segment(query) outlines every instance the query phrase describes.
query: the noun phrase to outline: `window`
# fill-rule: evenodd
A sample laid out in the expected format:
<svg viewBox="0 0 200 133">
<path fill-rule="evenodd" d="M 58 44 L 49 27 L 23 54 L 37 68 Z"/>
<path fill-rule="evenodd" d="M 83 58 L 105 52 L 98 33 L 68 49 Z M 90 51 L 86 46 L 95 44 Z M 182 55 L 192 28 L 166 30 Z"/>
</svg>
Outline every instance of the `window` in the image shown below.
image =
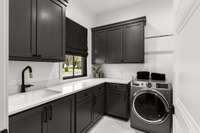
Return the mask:
<svg viewBox="0 0 200 133">
<path fill-rule="evenodd" d="M 87 76 L 87 62 L 86 64 L 87 60 L 86 57 L 79 56 L 67 55 L 65 57 L 65 62 L 63 64 L 63 71 L 62 76 L 63 74 L 63 79 L 75 78 L 78 77 Z"/>
</svg>

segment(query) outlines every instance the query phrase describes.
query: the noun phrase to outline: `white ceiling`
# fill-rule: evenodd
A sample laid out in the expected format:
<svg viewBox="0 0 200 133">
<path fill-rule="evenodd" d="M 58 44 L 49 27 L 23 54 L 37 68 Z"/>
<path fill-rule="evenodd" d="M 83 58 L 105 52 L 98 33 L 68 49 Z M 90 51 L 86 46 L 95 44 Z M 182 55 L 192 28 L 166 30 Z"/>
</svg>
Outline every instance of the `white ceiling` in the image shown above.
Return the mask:
<svg viewBox="0 0 200 133">
<path fill-rule="evenodd" d="M 112 11 L 119 9 L 124 8 L 131 5 L 135 4 L 139 2 L 143 1 L 145 0 L 80 0 L 81 4 L 85 5 L 83 6 L 85 7 L 90 11 L 95 14 L 99 14 L 107 12 Z"/>
</svg>

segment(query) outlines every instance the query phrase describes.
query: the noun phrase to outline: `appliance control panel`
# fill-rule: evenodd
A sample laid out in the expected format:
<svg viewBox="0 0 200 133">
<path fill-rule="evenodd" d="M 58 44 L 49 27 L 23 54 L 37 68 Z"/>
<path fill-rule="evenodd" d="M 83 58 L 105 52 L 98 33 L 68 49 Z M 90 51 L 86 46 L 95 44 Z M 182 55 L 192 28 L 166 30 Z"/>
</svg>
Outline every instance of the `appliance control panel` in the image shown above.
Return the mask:
<svg viewBox="0 0 200 133">
<path fill-rule="evenodd" d="M 157 88 L 168 89 L 169 88 L 169 84 L 167 83 L 163 83 L 148 81 L 136 81 L 132 82 L 132 84 L 133 87 L 150 88 Z"/>
</svg>

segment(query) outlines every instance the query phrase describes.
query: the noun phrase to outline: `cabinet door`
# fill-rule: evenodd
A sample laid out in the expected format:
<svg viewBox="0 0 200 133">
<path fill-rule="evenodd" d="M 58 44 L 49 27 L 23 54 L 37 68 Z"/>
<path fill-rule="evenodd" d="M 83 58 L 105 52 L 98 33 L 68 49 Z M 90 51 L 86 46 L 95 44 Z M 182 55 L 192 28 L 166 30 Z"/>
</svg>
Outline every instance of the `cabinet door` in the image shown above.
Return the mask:
<svg viewBox="0 0 200 133">
<path fill-rule="evenodd" d="M 45 110 L 42 110 L 45 108 L 40 107 L 35 109 L 34 109 L 15 115 L 10 117 L 9 120 L 9 132 L 12 133 L 47 133 L 47 123 L 43 122 L 46 120 L 42 119 L 46 116 L 45 114 Z"/>
<path fill-rule="evenodd" d="M 107 42 L 107 32 L 105 31 L 97 31 L 93 32 L 93 58 L 92 56 L 93 60 L 93 63 L 101 64 L 105 63 L 106 50 Z"/>
<path fill-rule="evenodd" d="M 70 97 L 69 97 L 53 102 L 49 105 L 48 114 L 49 118 L 48 123 L 48 133 L 74 133 L 74 97 L 72 96 Z"/>
<path fill-rule="evenodd" d="M 121 85 L 119 86 L 115 84 L 108 84 L 107 87 L 106 92 L 107 90 L 106 95 L 106 114 L 113 116 L 119 117 L 124 119 L 128 119 L 129 101 L 129 97 L 128 88 L 127 90 L 126 86 Z"/>
<path fill-rule="evenodd" d="M 123 54 L 123 62 L 128 63 L 144 63 L 144 24 L 142 23 L 138 23 L 136 24 L 125 26 L 124 31 L 124 37 Z"/>
<path fill-rule="evenodd" d="M 84 131 L 87 130 L 88 126 L 91 124 L 92 120 L 92 97 L 85 99 L 81 102 L 77 103 L 76 112 L 76 133 L 86 132 Z"/>
<path fill-rule="evenodd" d="M 65 34 L 65 6 L 57 0 L 38 0 L 37 3 L 37 53 L 39 56 L 40 54 L 43 59 L 58 60 L 64 60 L 64 54 Z"/>
<path fill-rule="evenodd" d="M 94 99 L 93 114 L 94 121 L 103 116 L 104 114 L 104 86 L 99 86 L 95 88 Z"/>
<path fill-rule="evenodd" d="M 32 54 L 36 54 L 33 52 L 35 52 L 32 43 L 31 39 L 32 37 L 32 2 L 34 1 L 30 0 L 10 0 L 9 15 L 9 20 L 10 18 L 9 25 L 9 56 L 17 58 L 18 57 L 22 57 L 26 58 L 28 57 L 32 57 Z"/>
<path fill-rule="evenodd" d="M 117 27 L 119 28 L 110 29 L 106 32 L 108 32 L 107 37 L 107 46 L 106 63 L 118 63 L 122 62 L 122 52 L 123 36 L 123 31 L 122 27 Z"/>
</svg>

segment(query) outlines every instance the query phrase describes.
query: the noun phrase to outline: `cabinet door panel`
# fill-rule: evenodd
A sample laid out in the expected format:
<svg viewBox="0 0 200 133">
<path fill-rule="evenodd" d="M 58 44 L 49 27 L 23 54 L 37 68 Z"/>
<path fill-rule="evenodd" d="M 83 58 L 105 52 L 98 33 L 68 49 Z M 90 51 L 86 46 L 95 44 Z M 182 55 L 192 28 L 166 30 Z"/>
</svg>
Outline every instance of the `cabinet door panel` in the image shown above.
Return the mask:
<svg viewBox="0 0 200 133">
<path fill-rule="evenodd" d="M 89 98 L 81 102 L 77 103 L 76 112 L 76 133 L 80 133 L 84 131 L 84 130 L 88 128 L 88 127 L 92 121 L 92 98 Z"/>
<path fill-rule="evenodd" d="M 107 84 L 106 93 L 106 114 L 113 116 L 119 117 L 124 119 L 128 119 L 129 115 L 129 88 L 128 90 L 127 85 L 110 84 Z M 121 91 L 120 89 L 121 87 Z"/>
<path fill-rule="evenodd" d="M 52 103 L 51 104 L 49 108 L 49 114 L 48 129 L 48 133 L 73 133 L 74 131 L 74 99 L 73 97 L 74 96 L 63 99 L 60 100 Z"/>
<path fill-rule="evenodd" d="M 16 116 L 11 116 L 9 120 L 9 132 L 12 133 L 47 133 L 47 125 L 44 123 L 42 118 L 44 118 L 43 108 L 35 108 L 37 109 L 30 110 L 20 114 L 14 115 Z"/>
<path fill-rule="evenodd" d="M 125 93 L 119 94 L 121 93 L 108 92 L 107 97 L 107 113 L 111 115 L 114 115 L 119 117 L 123 117 L 125 115 L 126 111 L 125 111 L 127 107 L 127 103 L 125 99 Z"/>
<path fill-rule="evenodd" d="M 93 35 L 94 42 L 93 43 L 93 63 L 102 64 L 105 62 L 106 51 L 107 41 L 107 32 L 105 31 L 100 31 L 98 32 L 99 31 L 93 33 Z"/>
<path fill-rule="evenodd" d="M 16 57 L 32 57 L 32 52 L 33 52 L 34 55 L 34 51 L 32 51 L 32 44 L 31 40 L 32 34 L 32 29 L 31 31 L 32 25 L 32 0 L 10 0 L 10 6 L 9 11 L 10 15 L 9 28 L 10 32 L 9 33 L 9 56 Z"/>
<path fill-rule="evenodd" d="M 143 63 L 144 61 L 144 27 L 143 23 L 140 23 L 131 25 L 125 27 L 124 32 L 124 37 L 123 54 L 123 62 L 128 63 Z"/>
<path fill-rule="evenodd" d="M 65 34 L 65 9 L 64 5 L 63 5 L 57 1 L 53 0 L 38 0 L 37 7 L 37 49 L 38 55 L 40 55 L 45 59 L 64 59 L 64 50 Z"/>
<path fill-rule="evenodd" d="M 104 94 L 102 93 L 103 94 L 99 94 L 95 96 L 95 101 L 96 99 L 94 107 L 94 113 L 93 111 L 94 115 L 94 120 L 98 119 L 99 117 L 103 116 L 104 112 Z"/>
<path fill-rule="evenodd" d="M 120 63 L 122 60 L 122 52 L 123 36 L 123 31 L 122 27 L 117 27 L 119 28 L 112 29 L 108 31 L 106 32 L 108 32 L 107 35 L 107 50 L 106 63 Z"/>
</svg>

